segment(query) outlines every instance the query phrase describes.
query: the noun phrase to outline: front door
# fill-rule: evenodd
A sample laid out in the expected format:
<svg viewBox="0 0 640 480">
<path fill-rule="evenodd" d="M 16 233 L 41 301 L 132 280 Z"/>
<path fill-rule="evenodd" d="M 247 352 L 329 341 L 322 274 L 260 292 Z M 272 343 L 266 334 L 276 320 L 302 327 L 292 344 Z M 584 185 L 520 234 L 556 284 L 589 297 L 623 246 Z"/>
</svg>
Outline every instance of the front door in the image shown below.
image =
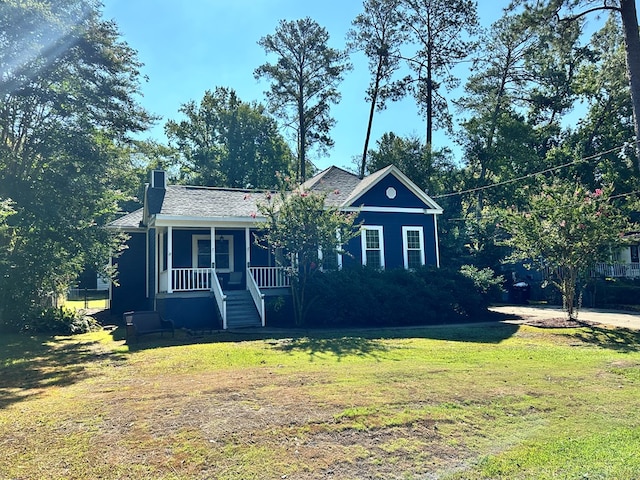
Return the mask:
<svg viewBox="0 0 640 480">
<path fill-rule="evenodd" d="M 216 235 L 215 240 L 215 268 L 218 273 L 228 273 L 233 272 L 234 268 L 233 245 L 233 235 Z M 193 235 L 193 268 L 209 268 L 212 266 L 211 255 L 211 241 L 209 235 Z"/>
</svg>

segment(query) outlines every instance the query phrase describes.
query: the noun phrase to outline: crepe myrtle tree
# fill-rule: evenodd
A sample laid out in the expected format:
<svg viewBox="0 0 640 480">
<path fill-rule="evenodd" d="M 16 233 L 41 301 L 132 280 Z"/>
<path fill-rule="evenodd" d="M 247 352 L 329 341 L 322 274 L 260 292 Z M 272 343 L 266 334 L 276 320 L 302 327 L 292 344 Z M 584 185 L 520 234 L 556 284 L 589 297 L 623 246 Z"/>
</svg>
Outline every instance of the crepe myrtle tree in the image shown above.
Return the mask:
<svg viewBox="0 0 640 480">
<path fill-rule="evenodd" d="M 627 219 L 612 201 L 611 188 L 596 189 L 592 192 L 580 185 L 558 181 L 543 187 L 541 193 L 533 196 L 528 211 L 522 211 L 513 207 L 506 211 L 502 226 L 510 236 L 506 243 L 514 249 L 509 260 L 526 262 L 536 268 L 548 272 L 546 281 L 555 286 L 562 295 L 564 310 L 568 319 L 576 319 L 579 311 L 581 294 L 590 273 L 596 262 L 609 260 L 612 251 L 621 245 L 623 235 L 631 227 Z"/>
<path fill-rule="evenodd" d="M 290 179 L 284 176 L 279 193 L 267 193 L 262 201 L 258 202 L 259 213 L 266 218 L 259 227 L 264 233 L 255 241 L 262 247 L 283 255 L 275 255 L 290 277 L 293 304 L 296 326 L 304 324 L 306 316 L 316 299 L 307 288 L 309 279 L 322 270 L 323 266 L 338 254 L 345 254 L 344 246 L 360 232 L 355 223 L 357 212 L 346 213 L 326 204 L 327 195 L 339 195 L 339 191 L 327 193 L 310 192 L 301 186 L 290 188 Z"/>
</svg>

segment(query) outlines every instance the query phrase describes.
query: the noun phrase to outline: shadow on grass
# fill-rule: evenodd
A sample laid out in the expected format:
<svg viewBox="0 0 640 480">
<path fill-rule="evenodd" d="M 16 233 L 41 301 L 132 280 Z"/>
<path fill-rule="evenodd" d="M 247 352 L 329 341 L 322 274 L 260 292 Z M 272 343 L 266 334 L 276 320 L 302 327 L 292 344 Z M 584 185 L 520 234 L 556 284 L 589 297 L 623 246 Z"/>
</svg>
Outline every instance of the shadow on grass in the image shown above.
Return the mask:
<svg viewBox="0 0 640 480">
<path fill-rule="evenodd" d="M 594 326 L 590 326 L 573 333 L 572 337 L 577 339 L 585 343 L 595 345 L 604 348 L 627 353 L 636 352 L 640 351 L 640 331 L 618 328 L 606 328 Z"/>
<path fill-rule="evenodd" d="M 274 349 L 287 353 L 295 351 L 306 352 L 312 359 L 317 356 L 330 353 L 336 356 L 339 360 L 344 357 L 351 356 L 371 357 L 375 358 L 377 353 L 384 352 L 388 350 L 387 346 L 380 340 L 356 336 L 332 337 L 305 336 L 303 337 L 291 338 L 275 342 L 271 342 Z"/>
<path fill-rule="evenodd" d="M 98 342 L 70 342 L 48 336 L 30 336 L 18 334 L 2 334 L 0 338 L 0 409 L 6 408 L 10 404 L 39 395 L 48 387 L 70 385 L 88 377 L 86 366 L 92 362 L 102 360 L 107 356 L 116 361 L 122 356 L 111 352 L 104 352 L 94 347 Z"/>
<path fill-rule="evenodd" d="M 258 328 L 238 329 L 223 331 L 187 333 L 183 331 L 176 331 L 175 338 L 168 335 L 161 337 L 157 334 L 142 337 L 138 340 L 132 340 L 128 345 L 131 352 L 170 346 L 194 344 L 263 341 L 282 352 L 307 352 L 311 358 L 323 354 L 332 354 L 339 358 L 350 356 L 365 356 L 374 357 L 378 353 L 386 351 L 388 347 L 383 340 L 418 338 L 449 341 L 470 342 L 494 344 L 502 342 L 515 334 L 520 326 L 514 324 L 499 322 L 511 317 L 495 313 L 485 318 L 483 322 L 401 327 L 308 329 L 294 328 Z M 114 340 L 124 340 L 123 328 L 118 328 L 112 333 Z"/>
</svg>

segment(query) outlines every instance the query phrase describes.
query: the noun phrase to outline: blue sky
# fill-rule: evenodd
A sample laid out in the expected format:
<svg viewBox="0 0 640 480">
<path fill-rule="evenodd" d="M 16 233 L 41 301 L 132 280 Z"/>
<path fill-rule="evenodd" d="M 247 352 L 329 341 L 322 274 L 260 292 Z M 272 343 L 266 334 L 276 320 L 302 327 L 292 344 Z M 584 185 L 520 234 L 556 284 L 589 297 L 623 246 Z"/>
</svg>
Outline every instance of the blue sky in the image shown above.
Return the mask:
<svg viewBox="0 0 640 480">
<path fill-rule="evenodd" d="M 305 0 L 187 0 L 104 0 L 104 18 L 115 20 L 124 40 L 138 52 L 139 59 L 144 65 L 142 72 L 149 80 L 142 85 L 141 105 L 162 118 L 154 128 L 142 136 L 165 142 L 164 123 L 169 119 L 180 120 L 179 107 L 190 100 L 200 101 L 205 91 L 220 86 L 234 88 L 243 101 L 263 101 L 268 82 L 254 79 L 253 71 L 267 60 L 263 50 L 257 43 L 260 38 L 274 32 L 280 19 L 293 20 L 309 16 L 328 30 L 332 47 L 344 48 L 345 35 L 352 21 L 362 10 L 362 0 L 325 0 L 321 2 Z M 312 160 L 319 169 L 332 165 L 354 168 L 353 158 L 359 158 L 362 152 L 369 108 L 363 97 L 370 78 L 365 57 L 353 56 L 352 61 L 354 68 L 341 85 L 342 101 L 331 108 L 332 116 L 338 121 L 331 134 L 336 144 L 327 157 L 319 157 L 312 152 Z M 419 115 L 413 99 L 409 98 L 401 102 L 390 104 L 385 111 L 376 113 L 370 146 L 385 132 L 392 131 L 399 135 L 418 135 L 424 139 L 425 122 Z M 480 23 L 488 26 L 499 17 L 508 0 L 479 0 Z M 458 154 L 453 141 L 443 134 L 435 134 L 434 148 L 449 146 Z"/>
</svg>

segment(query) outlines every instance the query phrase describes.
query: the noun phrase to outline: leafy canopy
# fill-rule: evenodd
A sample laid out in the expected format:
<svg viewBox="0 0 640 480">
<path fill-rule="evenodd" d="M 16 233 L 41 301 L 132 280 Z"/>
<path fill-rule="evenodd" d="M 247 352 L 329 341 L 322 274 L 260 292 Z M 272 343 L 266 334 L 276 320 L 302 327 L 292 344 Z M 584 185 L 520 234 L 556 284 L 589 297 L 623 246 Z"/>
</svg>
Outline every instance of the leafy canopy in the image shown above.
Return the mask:
<svg viewBox="0 0 640 480">
<path fill-rule="evenodd" d="M 277 195 L 267 194 L 264 202 L 259 204 L 259 212 L 267 219 L 259 226 L 265 232 L 261 235 L 260 244 L 266 248 L 271 249 L 277 258 L 281 258 L 281 264 L 287 268 L 292 281 L 292 291 L 297 325 L 302 324 L 314 299 L 308 299 L 307 280 L 325 266 L 334 267 L 336 255 L 346 253 L 343 246 L 360 233 L 354 223 L 358 213 L 345 213 L 334 207 L 325 205 L 327 196 L 335 193 L 320 193 L 307 191 L 303 187 L 287 188 L 286 180 Z"/>
<path fill-rule="evenodd" d="M 514 249 L 510 260 L 529 262 L 539 269 L 548 272 L 549 279 L 559 290 L 563 297 L 564 309 L 571 319 L 577 311 L 576 294 L 577 282 L 586 280 L 596 262 L 609 260 L 612 251 L 621 244 L 622 238 L 629 228 L 628 220 L 611 200 L 611 188 L 596 189 L 592 192 L 582 186 L 562 181 L 558 181 L 543 188 L 542 193 L 532 196 L 529 209 L 525 212 L 515 209 L 508 210 L 503 225 L 510 237 L 505 243 Z"/>
<path fill-rule="evenodd" d="M 241 100 L 233 89 L 218 87 L 213 91 L 206 91 L 199 105 L 192 101 L 183 105 L 179 110 L 187 119 L 180 121 L 169 120 L 165 127 L 168 138 L 175 143 L 180 156 L 180 175 L 183 182 L 201 185 L 241 188 L 277 188 L 275 173 L 279 171 L 289 172 L 293 167 L 294 161 L 290 149 L 280 134 L 275 120 L 268 115 L 264 106 L 256 102 L 248 103 Z"/>
<path fill-rule="evenodd" d="M 271 111 L 283 119 L 287 125 L 294 129 L 297 147 L 299 180 L 306 180 L 307 151 L 316 146 L 321 153 L 334 145 L 329 133 L 336 121 L 330 116 L 330 106 L 340 101 L 341 95 L 337 88 L 343 78 L 343 74 L 351 68 L 346 52 L 328 47 L 329 33 L 315 21 L 307 17 L 294 21 L 280 21 L 274 34 L 265 36 L 257 43 L 264 48 L 265 52 L 276 56 L 276 63 L 264 63 L 256 69 L 254 74 L 257 79 L 266 78 L 272 82 L 266 94 Z"/>
<path fill-rule="evenodd" d="M 0 198 L 10 199 L 13 213 L 7 220 L 11 233 L 11 243 L 0 249 L 0 323 L 19 328 L 22 317 L 43 304 L 45 299 L 64 290 L 86 264 L 105 265 L 113 238 L 102 226 L 111 219 L 123 197 L 119 189 L 119 180 L 127 167 L 124 158 L 114 154 L 114 145 L 127 140 L 128 133 L 144 130 L 152 119 L 135 101 L 139 86 L 139 65 L 134 51 L 120 40 L 115 23 L 102 21 L 96 3 L 88 0 L 64 0 L 53 2 L 27 2 L 7 0 L 0 9 L 0 29 L 2 41 L 0 52 Z"/>
</svg>

